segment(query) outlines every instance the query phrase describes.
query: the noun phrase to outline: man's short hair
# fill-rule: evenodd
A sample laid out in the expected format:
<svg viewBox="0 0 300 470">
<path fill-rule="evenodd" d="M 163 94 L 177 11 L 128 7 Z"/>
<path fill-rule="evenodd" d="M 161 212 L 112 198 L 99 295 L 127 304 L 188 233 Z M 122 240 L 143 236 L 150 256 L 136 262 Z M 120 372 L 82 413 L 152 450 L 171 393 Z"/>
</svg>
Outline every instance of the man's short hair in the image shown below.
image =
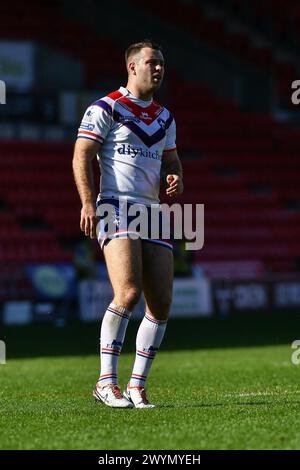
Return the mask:
<svg viewBox="0 0 300 470">
<path fill-rule="evenodd" d="M 162 49 L 160 45 L 148 39 L 144 39 L 146 40 L 129 45 L 125 52 L 125 61 L 127 65 L 129 58 L 137 53 L 142 49 L 146 47 L 152 48 L 152 49 L 161 51 L 162 53 Z"/>
</svg>

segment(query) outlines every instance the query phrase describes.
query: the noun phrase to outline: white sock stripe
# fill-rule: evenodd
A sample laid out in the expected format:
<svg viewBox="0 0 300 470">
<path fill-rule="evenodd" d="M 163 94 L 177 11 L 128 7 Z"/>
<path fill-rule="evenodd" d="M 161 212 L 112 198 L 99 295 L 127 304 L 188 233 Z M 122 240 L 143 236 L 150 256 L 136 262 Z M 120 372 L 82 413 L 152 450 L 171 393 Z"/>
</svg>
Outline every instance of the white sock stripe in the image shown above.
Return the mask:
<svg viewBox="0 0 300 470">
<path fill-rule="evenodd" d="M 158 320 L 152 317 L 148 314 L 145 314 L 145 318 L 149 321 L 151 322 L 160 325 L 158 324 L 163 324 L 167 323 L 167 320 Z"/>
<path fill-rule="evenodd" d="M 105 355 L 109 355 L 119 357 L 120 353 L 106 352 L 101 351 L 102 356 L 103 354 Z"/>
<path fill-rule="evenodd" d="M 130 317 L 125 313 L 119 312 L 115 310 L 110 307 L 108 307 L 107 310 L 108 311 L 111 313 L 127 320 L 129 320 Z"/>
<path fill-rule="evenodd" d="M 135 380 L 141 382 L 145 382 L 146 380 L 146 376 L 145 378 L 141 377 L 139 377 L 131 376 L 131 380 Z"/>
<path fill-rule="evenodd" d="M 109 307 L 108 308 L 115 310 L 118 312 L 122 314 L 122 313 L 127 315 L 130 316 L 132 312 L 128 310 L 124 307 L 121 307 L 113 303 L 110 303 Z"/>
<path fill-rule="evenodd" d="M 138 351 L 137 349 L 136 354 L 146 357 L 150 359 L 155 357 L 157 351 L 153 352 L 147 352 L 139 350 Z"/>
<path fill-rule="evenodd" d="M 108 380 L 108 382 L 111 382 L 111 380 L 116 381 L 117 379 L 117 375 L 115 374 L 105 374 L 104 376 L 100 376 L 100 377 L 97 382 L 100 382 L 104 380 Z"/>
<path fill-rule="evenodd" d="M 101 352 L 102 351 L 112 352 L 120 354 L 121 350 L 121 349 L 105 348 L 101 348 Z"/>
</svg>

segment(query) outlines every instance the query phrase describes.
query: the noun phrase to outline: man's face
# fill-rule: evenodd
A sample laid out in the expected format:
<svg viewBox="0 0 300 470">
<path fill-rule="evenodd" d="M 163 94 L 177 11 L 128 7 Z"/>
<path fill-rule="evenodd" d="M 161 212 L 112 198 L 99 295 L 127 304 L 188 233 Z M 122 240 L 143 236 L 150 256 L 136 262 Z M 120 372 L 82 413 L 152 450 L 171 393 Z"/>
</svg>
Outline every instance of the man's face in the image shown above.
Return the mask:
<svg viewBox="0 0 300 470">
<path fill-rule="evenodd" d="M 145 47 L 134 57 L 129 61 L 135 63 L 135 78 L 137 81 L 139 86 L 145 90 L 150 90 L 154 92 L 159 88 L 162 82 L 164 74 L 164 59 L 162 54 L 160 50 L 155 50 L 149 47 Z"/>
</svg>

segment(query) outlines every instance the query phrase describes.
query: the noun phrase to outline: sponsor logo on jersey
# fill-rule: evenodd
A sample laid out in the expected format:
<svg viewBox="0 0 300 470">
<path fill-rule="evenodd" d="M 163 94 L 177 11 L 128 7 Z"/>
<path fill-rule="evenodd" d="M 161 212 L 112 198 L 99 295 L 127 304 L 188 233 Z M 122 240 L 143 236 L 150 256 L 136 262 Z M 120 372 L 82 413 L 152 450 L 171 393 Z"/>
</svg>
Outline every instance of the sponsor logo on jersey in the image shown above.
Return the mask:
<svg viewBox="0 0 300 470">
<path fill-rule="evenodd" d="M 95 127 L 95 125 L 88 123 L 83 121 L 80 126 L 80 129 L 84 129 L 90 131 L 92 131 Z"/>
<path fill-rule="evenodd" d="M 141 148 L 142 147 L 134 147 L 129 144 L 122 144 L 117 150 L 120 155 L 127 155 L 133 158 L 139 157 L 150 158 L 156 160 L 161 160 L 161 155 L 159 155 L 158 151 L 152 152 L 150 150 Z"/>
<path fill-rule="evenodd" d="M 134 122 L 139 123 L 140 121 L 140 119 L 138 117 L 134 116 L 120 116 L 118 120 L 120 122 L 124 124 L 126 124 L 128 122 Z"/>
</svg>

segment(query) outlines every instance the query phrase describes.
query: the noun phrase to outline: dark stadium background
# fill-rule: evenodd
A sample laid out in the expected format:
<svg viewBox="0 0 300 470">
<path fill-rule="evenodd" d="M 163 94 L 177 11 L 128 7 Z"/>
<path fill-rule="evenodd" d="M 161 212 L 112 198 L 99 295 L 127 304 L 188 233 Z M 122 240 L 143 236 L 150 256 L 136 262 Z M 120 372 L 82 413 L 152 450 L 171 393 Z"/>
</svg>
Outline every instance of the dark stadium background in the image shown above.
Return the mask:
<svg viewBox="0 0 300 470">
<path fill-rule="evenodd" d="M 179 203 L 205 203 L 205 244 L 201 251 L 186 252 L 182 244 L 177 243 L 175 255 L 177 286 L 182 289 L 173 324 L 192 328 L 180 340 L 180 347 L 201 345 L 260 344 L 284 341 L 291 342 L 297 334 L 297 315 L 300 305 L 300 157 L 299 108 L 292 101 L 292 82 L 300 78 L 298 55 L 300 42 L 300 7 L 290 0 L 242 1 L 235 0 L 211 1 L 176 0 L 172 2 L 136 0 L 106 2 L 92 1 L 28 1 L 1 4 L 0 53 L 0 78 L 6 83 L 6 104 L 0 104 L 0 312 L 1 338 L 8 341 L 8 354 L 12 357 L 59 354 L 96 352 L 96 337 L 102 311 L 91 312 L 92 306 L 105 305 L 106 272 L 102 255 L 95 241 L 86 241 L 79 229 L 80 206 L 71 171 L 72 152 L 78 126 L 84 110 L 92 101 L 125 84 L 124 50 L 131 43 L 148 37 L 162 45 L 167 65 L 164 83 L 157 98 L 171 110 L 177 121 L 177 143 L 184 170 L 185 191 Z M 72 348 L 72 324 L 79 337 L 82 326 L 77 326 L 84 311 L 99 323 L 85 323 L 87 340 Z M 40 337 L 39 328 L 49 328 L 57 337 L 57 343 Z M 196 308 L 186 312 L 183 303 L 191 295 Z M 176 348 L 176 342 L 169 332 L 166 347 Z M 95 295 L 93 290 L 97 284 L 104 286 Z M 87 287 L 83 298 L 80 293 L 83 282 Z M 52 327 L 66 327 L 54 333 Z M 25 329 L 13 325 L 26 324 Z"/>
</svg>

